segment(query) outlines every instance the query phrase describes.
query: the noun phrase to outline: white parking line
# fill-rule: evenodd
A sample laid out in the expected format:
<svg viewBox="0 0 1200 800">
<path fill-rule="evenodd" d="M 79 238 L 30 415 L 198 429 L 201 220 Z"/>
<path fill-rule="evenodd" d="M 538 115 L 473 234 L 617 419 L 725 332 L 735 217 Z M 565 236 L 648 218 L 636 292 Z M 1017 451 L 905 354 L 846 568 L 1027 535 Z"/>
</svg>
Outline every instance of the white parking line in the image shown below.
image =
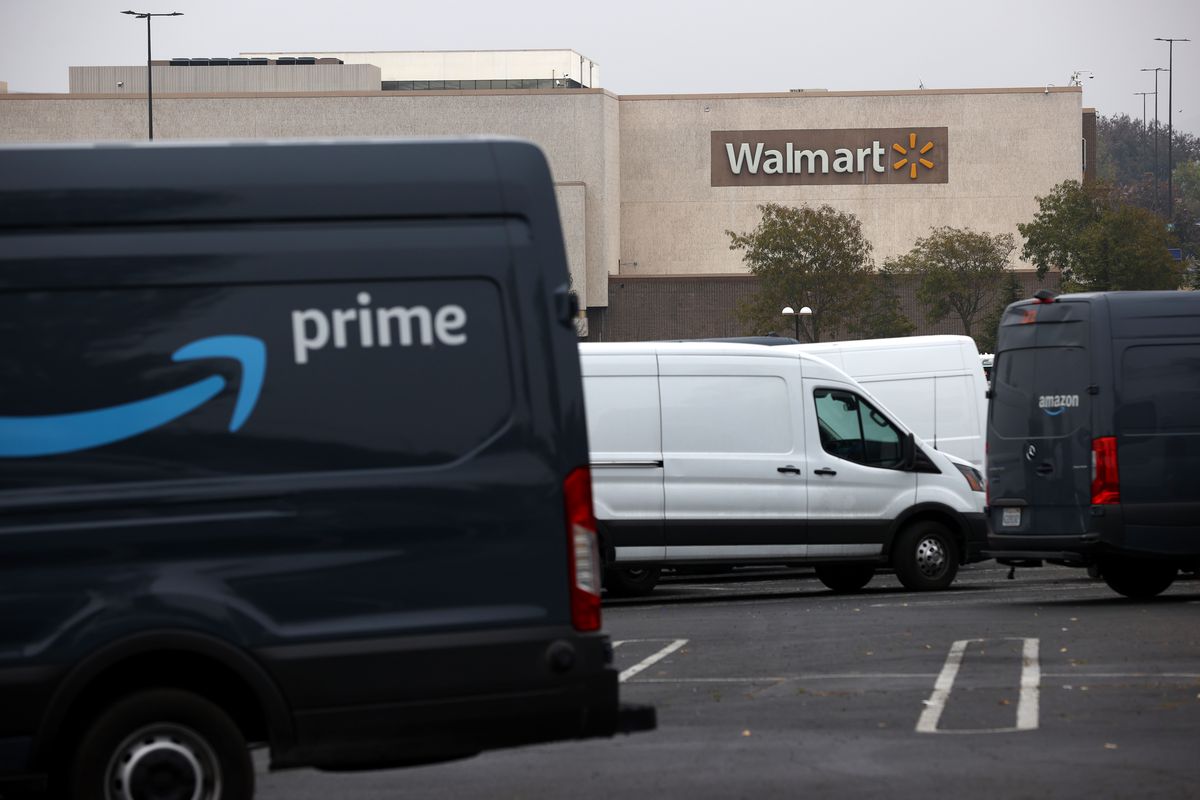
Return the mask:
<svg viewBox="0 0 1200 800">
<path fill-rule="evenodd" d="M 937 724 L 944 709 L 958 671 L 967 644 L 980 639 L 955 641 L 952 645 L 942 670 L 935 683 L 934 691 L 926 702 L 925 707 L 918 721 L 916 728 L 916 732 L 932 733 L 937 731 Z"/>
<path fill-rule="evenodd" d="M 1025 638 L 1023 644 L 1022 667 L 1020 690 L 1017 712 L 1017 730 L 1037 730 L 1039 717 L 1040 687 L 1041 675 L 1039 657 L 1039 638 Z"/>
<path fill-rule="evenodd" d="M 619 675 L 619 682 L 625 682 L 630 678 L 651 666 L 686 645 L 688 641 L 687 639 L 676 639 L 670 644 L 662 648 L 655 653 L 623 671 Z"/>
<path fill-rule="evenodd" d="M 920 733 L 942 733 L 961 734 L 994 733 L 1036 730 L 1038 726 L 1041 671 L 1039 661 L 1039 640 L 1035 638 L 1023 638 L 1022 663 L 1019 698 L 1016 716 L 1016 726 L 1003 728 L 939 730 L 937 726 L 950 694 L 968 643 L 988 641 L 984 639 L 961 640 L 953 642 L 942 670 L 935 683 L 935 687 L 916 725 L 916 731 Z"/>
<path fill-rule="evenodd" d="M 871 681 L 886 680 L 927 680 L 935 675 L 931 673 L 925 674 L 879 673 L 875 674 L 859 673 L 846 673 L 844 674 L 801 674 L 770 676 L 762 676 L 691 678 L 640 678 L 635 683 L 674 684 L 739 683 L 778 683 L 787 682 L 855 680 Z"/>
</svg>

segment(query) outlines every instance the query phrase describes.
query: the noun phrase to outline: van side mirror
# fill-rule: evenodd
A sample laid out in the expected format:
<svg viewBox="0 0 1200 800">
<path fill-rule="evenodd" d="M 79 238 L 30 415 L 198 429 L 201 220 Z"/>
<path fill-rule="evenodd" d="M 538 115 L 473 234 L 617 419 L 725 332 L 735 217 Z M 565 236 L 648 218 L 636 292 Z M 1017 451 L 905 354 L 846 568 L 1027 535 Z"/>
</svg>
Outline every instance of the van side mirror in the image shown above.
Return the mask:
<svg viewBox="0 0 1200 800">
<path fill-rule="evenodd" d="M 913 433 L 909 432 L 904 435 L 901 441 L 901 470 L 908 471 L 914 470 L 916 458 L 915 438 Z"/>
</svg>

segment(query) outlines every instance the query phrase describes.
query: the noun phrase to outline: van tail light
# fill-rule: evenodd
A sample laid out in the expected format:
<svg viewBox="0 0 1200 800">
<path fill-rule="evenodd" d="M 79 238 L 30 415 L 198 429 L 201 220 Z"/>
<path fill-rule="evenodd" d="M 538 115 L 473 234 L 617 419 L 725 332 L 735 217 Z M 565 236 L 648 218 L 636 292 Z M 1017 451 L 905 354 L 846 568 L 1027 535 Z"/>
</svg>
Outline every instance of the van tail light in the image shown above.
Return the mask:
<svg viewBox="0 0 1200 800">
<path fill-rule="evenodd" d="M 597 526 L 593 510 L 590 471 L 589 467 L 578 467 L 570 472 L 563 482 L 568 540 L 571 615 L 573 627 L 580 631 L 595 631 L 601 629 L 601 569 L 596 530 Z"/>
<path fill-rule="evenodd" d="M 1092 445 L 1091 480 L 1091 504 L 1096 505 L 1116 504 L 1120 502 L 1117 449 L 1116 437 L 1102 437 L 1094 439 Z"/>
</svg>

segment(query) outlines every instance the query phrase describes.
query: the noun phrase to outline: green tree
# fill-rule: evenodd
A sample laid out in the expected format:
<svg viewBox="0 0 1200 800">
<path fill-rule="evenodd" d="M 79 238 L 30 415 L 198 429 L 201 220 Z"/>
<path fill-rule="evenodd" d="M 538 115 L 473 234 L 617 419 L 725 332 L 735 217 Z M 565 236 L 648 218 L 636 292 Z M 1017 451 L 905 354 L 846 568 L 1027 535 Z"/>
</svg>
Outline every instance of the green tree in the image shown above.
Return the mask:
<svg viewBox="0 0 1200 800">
<path fill-rule="evenodd" d="M 1055 187 L 1049 195 L 1038 198 L 1039 210 L 1032 222 L 1019 224 L 1018 229 L 1024 238 L 1023 257 L 1035 265 L 1040 278 L 1053 266 L 1062 270 L 1064 291 L 1178 289 L 1181 279 L 1181 265 L 1171 259 L 1168 248 L 1177 245 L 1175 237 L 1168 231 L 1164 220 L 1146 209 L 1125 202 L 1109 183 L 1083 185 L 1077 181 L 1065 181 Z"/>
<path fill-rule="evenodd" d="M 901 309 L 897 285 L 902 276 L 894 270 L 884 266 L 871 280 L 865 298 L 861 305 L 863 312 L 850 326 L 850 331 L 856 338 L 884 338 L 910 336 L 915 332 L 915 326 Z"/>
<path fill-rule="evenodd" d="M 757 331 L 781 327 L 781 308 L 810 306 L 815 313 L 802 322 L 801 338 L 816 342 L 824 335 L 838 332 L 861 314 L 861 303 L 872 271 L 871 246 L 862 233 L 861 222 L 852 214 L 840 212 L 827 205 L 818 208 L 765 204 L 759 206 L 763 218 L 753 230 L 745 233 L 726 231 L 731 240 L 730 249 L 744 251 L 743 259 L 752 274 L 759 278 L 759 291 L 740 305 L 737 313 L 742 322 Z"/>
<path fill-rule="evenodd" d="M 886 267 L 915 275 L 917 280 L 916 296 L 925 308 L 928 321 L 935 324 L 949 316 L 958 319 L 966 335 L 974 337 L 980 332 L 980 320 L 994 312 L 1009 266 L 1009 259 L 1016 245 L 1012 234 L 987 234 L 964 228 L 940 227 L 932 230 L 929 236 L 917 240 L 912 250 L 899 258 L 887 263 Z"/>
<path fill-rule="evenodd" d="M 1155 132 L 1152 120 L 1144 128 L 1142 120 L 1122 114 L 1097 118 L 1097 172 L 1101 180 L 1111 183 L 1128 201 L 1152 211 L 1165 212 L 1167 180 L 1168 131 L 1164 120 L 1160 120 L 1157 137 L 1157 165 L 1155 158 Z M 1176 129 L 1173 138 L 1173 157 L 1175 165 L 1200 160 L 1200 138 Z"/>
<path fill-rule="evenodd" d="M 978 333 L 974 338 L 980 352 L 994 352 L 1001 318 L 1006 307 L 1010 304 L 1026 297 L 1023 285 L 1014 273 L 1009 270 L 1002 283 L 997 302 L 992 313 L 984 318 Z"/>
</svg>

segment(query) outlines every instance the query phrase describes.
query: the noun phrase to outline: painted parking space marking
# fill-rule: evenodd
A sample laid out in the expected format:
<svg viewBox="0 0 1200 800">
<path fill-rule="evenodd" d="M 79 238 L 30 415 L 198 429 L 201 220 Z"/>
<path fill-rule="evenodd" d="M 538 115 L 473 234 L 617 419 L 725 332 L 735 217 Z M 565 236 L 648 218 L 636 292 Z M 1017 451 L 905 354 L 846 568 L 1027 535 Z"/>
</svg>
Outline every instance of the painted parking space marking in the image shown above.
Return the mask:
<svg viewBox="0 0 1200 800">
<path fill-rule="evenodd" d="M 1021 680 L 1015 727 L 939 730 L 938 723 L 950 696 L 968 645 L 972 643 L 985 643 L 988 639 L 968 639 L 955 641 L 951 647 L 942 670 L 935 683 L 934 691 L 928 699 L 916 725 L 916 731 L 920 733 L 965 734 L 999 733 L 1036 730 L 1038 726 L 1041 673 L 1039 659 L 1039 639 L 1023 637 Z"/>
<path fill-rule="evenodd" d="M 619 675 L 619 682 L 624 682 L 675 652 L 687 644 L 688 639 L 675 639 L 669 644 L 630 667 L 622 671 Z"/>
<path fill-rule="evenodd" d="M 823 681 L 860 681 L 874 682 L 882 680 L 892 680 L 899 681 L 910 680 L 923 682 L 936 676 L 932 673 L 815 673 L 768 676 L 716 677 L 678 678 L 669 677 L 657 678 L 640 678 L 632 682 L 639 683 L 670 684 L 688 684 L 725 683 L 736 684 Z"/>
</svg>

